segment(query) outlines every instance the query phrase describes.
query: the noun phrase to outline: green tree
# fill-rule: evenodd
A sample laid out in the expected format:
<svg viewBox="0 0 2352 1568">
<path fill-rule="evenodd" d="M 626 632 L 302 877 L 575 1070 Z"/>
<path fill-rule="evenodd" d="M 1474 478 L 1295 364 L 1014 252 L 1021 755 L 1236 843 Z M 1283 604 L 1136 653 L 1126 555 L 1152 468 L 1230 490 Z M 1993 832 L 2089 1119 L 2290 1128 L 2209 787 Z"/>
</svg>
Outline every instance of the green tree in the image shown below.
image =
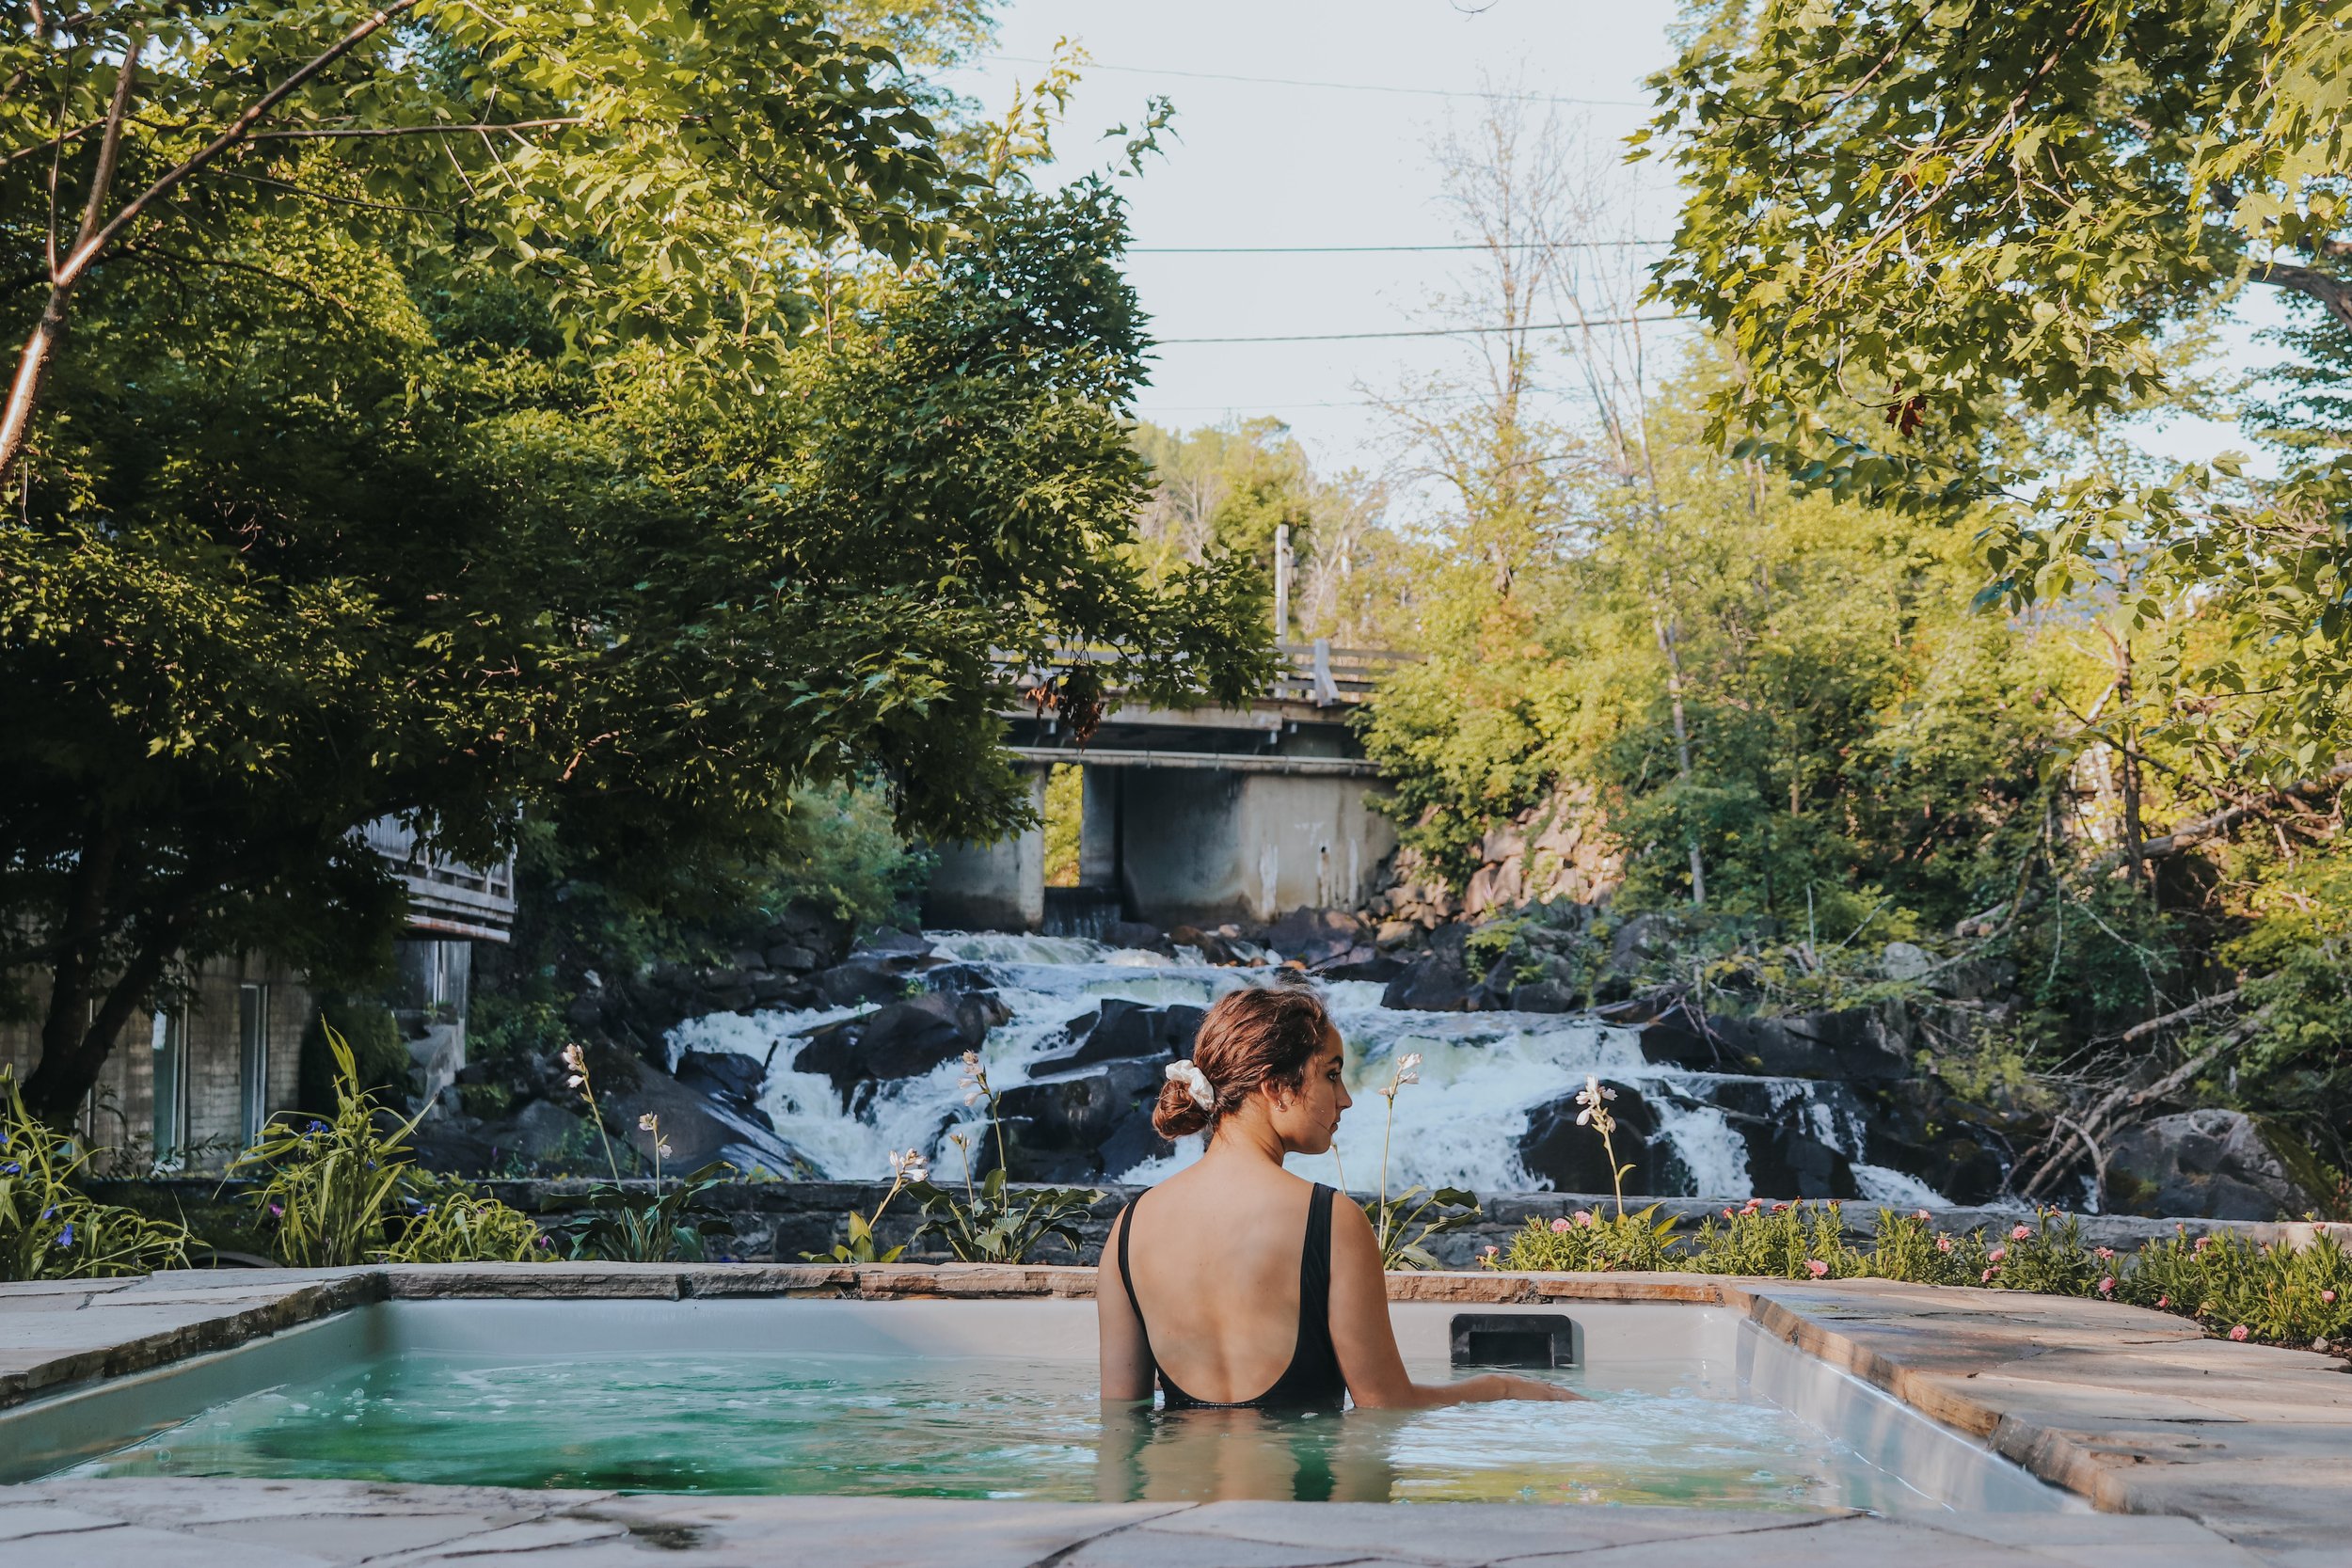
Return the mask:
<svg viewBox="0 0 2352 1568">
<path fill-rule="evenodd" d="M 1120 201 L 1098 182 L 1056 195 L 991 194 L 961 210 L 967 232 L 937 262 L 837 270 L 829 319 L 762 363 L 646 338 L 595 359 L 572 353 L 561 300 L 510 278 L 402 266 L 382 247 L 264 214 L 249 219 L 271 271 L 137 268 L 85 297 L 46 397 L 40 462 L 25 469 L 18 525 L 0 532 L 0 651 L 16 701 L 0 752 L 0 972 L 46 966 L 42 1058 L 26 1096 L 43 1116 L 69 1115 L 124 1022 L 192 959 L 263 946 L 326 975 L 379 963 L 398 922 L 399 892 L 352 831 L 384 815 L 413 820 L 453 854 L 498 854 L 524 820 L 544 820 L 614 885 L 657 894 L 697 870 L 788 850 L 787 801 L 796 786 L 879 779 L 902 828 L 956 836 L 995 831 L 1026 809 L 996 743 L 1010 693 L 994 656 L 1050 668 L 1070 641 L 1113 651 L 1104 674 L 1169 702 L 1252 690 L 1266 675 L 1254 576 L 1221 554 L 1150 582 L 1126 554 L 1146 480 L 1120 416 L 1141 374 L 1140 316 L 1115 262 L 1125 233 Z"/>
<path fill-rule="evenodd" d="M 2344 512 L 2352 468 L 2336 462 L 2303 468 L 2265 493 L 2247 493 L 2224 471 L 2150 476 L 2083 452 L 2057 478 L 2036 428 L 2098 432 L 2172 395 L 2167 344 L 2240 287 L 2257 283 L 2307 295 L 2352 333 L 2339 105 L 2352 6 L 2261 0 L 2037 0 L 1994 8 L 1883 0 L 1838 8 L 1745 0 L 1693 8 L 1678 62 L 1655 79 L 1663 107 L 1652 130 L 1684 177 L 1683 221 L 1655 287 L 1735 345 L 1742 369 L 1712 399 L 1717 427 L 1798 481 L 1980 529 L 1994 594 L 2014 605 L 2058 599 L 2104 580 L 2119 549 L 2153 546 L 2133 625 L 2158 626 L 2175 604 L 2198 604 L 2204 653 L 2177 674 L 2207 697 L 2174 726 L 2241 767 L 2289 777 L 2309 770 L 2336 742 L 2348 679 L 2342 594 L 2352 575 L 2336 530 L 2312 521 Z"/>
</svg>

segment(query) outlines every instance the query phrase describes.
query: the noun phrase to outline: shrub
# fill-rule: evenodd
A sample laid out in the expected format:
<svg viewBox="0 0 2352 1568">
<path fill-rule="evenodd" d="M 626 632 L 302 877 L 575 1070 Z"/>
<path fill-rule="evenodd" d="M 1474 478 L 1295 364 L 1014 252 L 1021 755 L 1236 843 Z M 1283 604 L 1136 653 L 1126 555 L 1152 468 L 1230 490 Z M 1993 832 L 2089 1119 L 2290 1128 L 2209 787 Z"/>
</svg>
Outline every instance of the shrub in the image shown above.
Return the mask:
<svg viewBox="0 0 2352 1568">
<path fill-rule="evenodd" d="M 1720 1221 L 1712 1216 L 1702 1222 L 1685 1265 L 1697 1272 L 1794 1279 L 1856 1276 L 1867 1272 L 1861 1256 L 1845 1242 L 1842 1210 L 1835 1200 L 1811 1209 L 1802 1201 L 1766 1205 L 1753 1199 L 1739 1210 L 1724 1209 Z"/>
<path fill-rule="evenodd" d="M 1533 1217 L 1513 1238 L 1507 1250 L 1490 1249 L 1485 1259 L 1486 1267 L 1518 1272 L 1594 1272 L 1670 1270 L 1686 1266 L 1673 1252 L 1678 1242 L 1676 1218 L 1656 1219 L 1658 1204 L 1630 1214 L 1603 1215 L 1581 1209 L 1569 1217 L 1549 1223 Z"/>
<path fill-rule="evenodd" d="M 540 1235 L 535 1222 L 465 1185 L 415 1169 L 406 1142 L 419 1118 L 397 1123 L 377 1109 L 363 1081 L 352 1046 L 332 1024 L 321 1023 L 322 1034 L 333 1066 L 336 1109 L 330 1121 L 303 1113 L 275 1117 L 259 1140 L 230 1167 L 231 1176 L 250 1171 L 258 1182 L 246 1199 L 265 1220 L 272 1252 L 282 1263 L 301 1267 L 344 1266 L 372 1261 L 505 1261 L 539 1255 L 520 1242 L 526 1228 L 532 1242 Z"/>
<path fill-rule="evenodd" d="M 185 1266 L 190 1235 L 184 1227 L 92 1199 L 73 1183 L 91 1157 L 28 1115 L 11 1069 L 0 1067 L 0 1281 L 123 1276 Z"/>
<path fill-rule="evenodd" d="M 2322 1338 L 2334 1342 L 2352 1336 L 2352 1257 L 2332 1235 L 2322 1234 L 2307 1248 L 2255 1243 L 2230 1233 L 2215 1233 L 2191 1239 L 2177 1230 L 2175 1235 L 2141 1248 L 2118 1292 L 2135 1304 L 2187 1314 L 2218 1334 L 2245 1326 L 2249 1337 L 2296 1344 Z"/>
</svg>

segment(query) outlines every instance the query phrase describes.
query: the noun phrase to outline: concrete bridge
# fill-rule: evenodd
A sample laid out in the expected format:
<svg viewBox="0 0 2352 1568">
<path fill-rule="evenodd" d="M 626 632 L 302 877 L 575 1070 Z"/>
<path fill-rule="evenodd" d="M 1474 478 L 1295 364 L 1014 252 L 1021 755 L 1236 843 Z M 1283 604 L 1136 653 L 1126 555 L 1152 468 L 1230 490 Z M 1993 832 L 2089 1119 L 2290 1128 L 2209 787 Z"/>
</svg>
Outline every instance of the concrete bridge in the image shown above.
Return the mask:
<svg viewBox="0 0 2352 1568">
<path fill-rule="evenodd" d="M 1036 828 L 999 843 L 945 845 L 925 904 L 927 925 L 972 929 L 1081 931 L 1121 917 L 1162 926 L 1272 921 L 1296 908 L 1358 905 L 1375 890 L 1396 840 L 1392 827 L 1366 800 L 1377 780 L 1346 721 L 1381 674 L 1406 656 L 1315 644 L 1282 644 L 1284 668 L 1271 690 L 1245 707 L 1170 710 L 1116 702 L 1083 747 L 1058 719 L 1025 708 L 1009 715 L 1013 752 L 1029 766 L 1033 799 L 1041 815 L 1047 774 L 1055 764 L 1082 768 L 1083 802 L 1078 888 L 1046 888 L 1042 832 Z"/>
</svg>

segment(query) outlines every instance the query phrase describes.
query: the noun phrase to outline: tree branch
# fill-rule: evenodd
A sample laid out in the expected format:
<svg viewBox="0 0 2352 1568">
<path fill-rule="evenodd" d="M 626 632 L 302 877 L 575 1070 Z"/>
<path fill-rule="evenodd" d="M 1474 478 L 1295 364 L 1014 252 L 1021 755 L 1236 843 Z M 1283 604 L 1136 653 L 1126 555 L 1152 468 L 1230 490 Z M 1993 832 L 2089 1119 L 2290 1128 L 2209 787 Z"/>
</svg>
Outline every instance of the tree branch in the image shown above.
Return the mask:
<svg viewBox="0 0 2352 1568">
<path fill-rule="evenodd" d="M 304 139 L 397 137 L 407 135 L 530 130 L 587 124 L 587 117 L 564 117 L 514 122 L 440 123 L 414 126 L 294 129 L 256 133 L 246 138 L 248 142 Z"/>
<path fill-rule="evenodd" d="M 2352 328 L 2352 285 L 2314 268 L 2296 264 L 2258 261 L 2249 275 L 2251 280 L 2298 293 L 2318 302 L 2343 325 Z"/>
</svg>

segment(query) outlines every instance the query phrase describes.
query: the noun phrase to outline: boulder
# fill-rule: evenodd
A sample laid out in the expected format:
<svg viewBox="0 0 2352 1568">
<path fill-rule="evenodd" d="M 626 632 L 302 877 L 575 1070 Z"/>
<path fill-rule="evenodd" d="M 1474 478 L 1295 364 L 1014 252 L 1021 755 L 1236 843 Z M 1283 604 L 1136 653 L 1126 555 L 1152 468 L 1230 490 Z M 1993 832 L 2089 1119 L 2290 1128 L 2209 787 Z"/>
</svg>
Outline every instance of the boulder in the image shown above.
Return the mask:
<svg viewBox="0 0 2352 1568">
<path fill-rule="evenodd" d="M 1015 1180 L 1072 1180 L 1103 1173 L 1103 1149 L 1139 1112 L 1147 1118 L 1164 1078 L 1158 1061 L 1114 1060 L 1041 1076 L 1005 1090 L 998 1104 L 1008 1141 L 1008 1158 Z"/>
<path fill-rule="evenodd" d="M 732 1100 L 746 1105 L 755 1104 L 767 1074 L 765 1063 L 736 1052 L 707 1052 L 690 1049 L 683 1053 L 675 1073 L 679 1082 L 710 1097 Z"/>
<path fill-rule="evenodd" d="M 1543 1013 L 1565 1013 L 1579 1010 L 1582 1002 L 1581 996 L 1564 980 L 1549 976 L 1534 982 L 1516 985 L 1509 991 L 1508 1007 L 1515 1011 Z"/>
<path fill-rule="evenodd" d="M 1404 958 L 1371 946 L 1360 945 L 1352 949 L 1343 958 L 1314 970 L 1318 978 L 1336 981 L 1359 981 L 1387 983 L 1404 973 L 1407 966 Z"/>
<path fill-rule="evenodd" d="M 1675 927 L 1670 917 L 1654 912 L 1636 915 L 1616 927 L 1611 937 L 1610 967 L 1621 974 L 1631 974 L 1649 963 L 1666 956 L 1671 945 Z"/>
<path fill-rule="evenodd" d="M 818 956 L 812 948 L 797 942 L 787 942 L 769 946 L 764 952 L 767 967 L 772 971 L 805 972 L 815 969 L 818 962 Z"/>
<path fill-rule="evenodd" d="M 1891 942 L 1883 945 L 1880 962 L 1881 973 L 1891 981 L 1911 981 L 1925 978 L 1936 960 L 1927 950 L 1912 943 L 1900 942 Z"/>
<path fill-rule="evenodd" d="M 1766 1076 L 1868 1082 L 1908 1078 L 1913 1070 L 1898 1043 L 1889 1043 L 1876 1026 L 1875 1015 L 1865 1008 L 1774 1017 L 1709 1016 L 1708 1025 L 1721 1050 L 1724 1063 L 1732 1069 Z"/>
<path fill-rule="evenodd" d="M 1576 1123 L 1581 1108 L 1570 1094 L 1548 1102 L 1529 1112 L 1529 1124 L 1518 1144 L 1518 1158 L 1530 1177 L 1561 1193 L 1605 1194 L 1613 1190 L 1608 1150 L 1590 1126 Z M 1640 1092 L 1627 1085 L 1603 1082 L 1618 1095 L 1607 1106 L 1618 1123 L 1612 1137 L 1618 1163 L 1633 1166 L 1623 1177 L 1627 1195 L 1670 1193 L 1680 1187 L 1679 1166 L 1658 1135 L 1659 1117 Z"/>
<path fill-rule="evenodd" d="M 2208 1108 L 2159 1117 L 2117 1135 L 2107 1147 L 2107 1193 L 2110 1205 L 2119 1212 L 2164 1217 L 2266 1221 L 2296 1217 L 2318 1207 L 2317 1199 L 2296 1180 L 2253 1120 L 2240 1111 Z"/>
<path fill-rule="evenodd" d="M 917 1076 L 980 1045 L 991 1028 L 1010 1019 L 1010 1011 L 992 991 L 933 992 L 883 1006 L 870 1012 L 812 1031 L 791 1063 L 797 1071 L 822 1073 L 831 1079 L 848 1109 L 859 1084 Z"/>
<path fill-rule="evenodd" d="M 1334 909 L 1303 909 L 1292 911 L 1258 936 L 1262 943 L 1286 959 L 1295 959 L 1311 970 L 1329 963 L 1344 961 L 1355 947 L 1369 944 L 1369 935 L 1362 921 L 1350 911 Z"/>
<path fill-rule="evenodd" d="M 1050 1058 L 1046 1070 L 1059 1070 L 1114 1059 L 1151 1058 L 1161 1065 L 1178 1055 L 1189 1055 L 1205 1009 L 1183 1004 L 1156 1006 L 1123 999 L 1104 999 L 1094 1016 L 1076 1019 L 1067 1027 L 1074 1047 Z"/>
<path fill-rule="evenodd" d="M 1478 1011 L 1487 1001 L 1482 978 L 1471 975 L 1466 951 L 1467 927 L 1448 924 L 1431 931 L 1426 951 L 1388 983 L 1381 1004 L 1388 1008 L 1430 1011 Z"/>
<path fill-rule="evenodd" d="M 1151 951 L 1172 957 L 1174 943 L 1155 927 L 1146 922 L 1116 920 L 1105 926 L 1101 940 L 1106 945 L 1117 949 Z"/>
<path fill-rule="evenodd" d="M 846 1006 L 880 1004 L 904 999 L 912 986 L 914 974 L 911 966 L 899 964 L 881 956 L 857 954 L 841 963 L 815 974 L 810 977 L 809 986 L 823 1006 Z"/>
<path fill-rule="evenodd" d="M 1152 1100 L 1147 1099 L 1139 1108 L 1121 1122 L 1101 1145 L 1096 1157 L 1102 1177 L 1116 1180 L 1141 1164 L 1173 1153 L 1174 1145 L 1158 1134 L 1152 1122 Z"/>
<path fill-rule="evenodd" d="M 666 1174 L 684 1174 L 714 1160 L 724 1160 L 745 1177 L 757 1170 L 789 1177 L 804 1164 L 794 1149 L 778 1137 L 766 1115 L 732 1099 L 714 1099 L 691 1082 L 645 1071 L 630 1088 L 606 1097 L 619 1132 L 613 1135 L 616 1144 L 626 1140 L 647 1175 L 653 1167 L 655 1136 L 640 1127 L 641 1117 L 658 1117 L 660 1137 L 672 1149 L 660 1162 Z"/>
<path fill-rule="evenodd" d="M 1734 1121 L 1746 1143 L 1752 1196 L 1771 1199 L 1851 1199 L 1861 1196 L 1847 1156 L 1802 1129 L 1784 1122 L 1765 1123 L 1742 1118 Z"/>
<path fill-rule="evenodd" d="M 932 943 L 920 934 L 904 932 L 890 928 L 882 928 L 858 940 L 852 946 L 852 956 L 859 954 L 892 957 L 917 957 L 931 955 Z"/>
</svg>

